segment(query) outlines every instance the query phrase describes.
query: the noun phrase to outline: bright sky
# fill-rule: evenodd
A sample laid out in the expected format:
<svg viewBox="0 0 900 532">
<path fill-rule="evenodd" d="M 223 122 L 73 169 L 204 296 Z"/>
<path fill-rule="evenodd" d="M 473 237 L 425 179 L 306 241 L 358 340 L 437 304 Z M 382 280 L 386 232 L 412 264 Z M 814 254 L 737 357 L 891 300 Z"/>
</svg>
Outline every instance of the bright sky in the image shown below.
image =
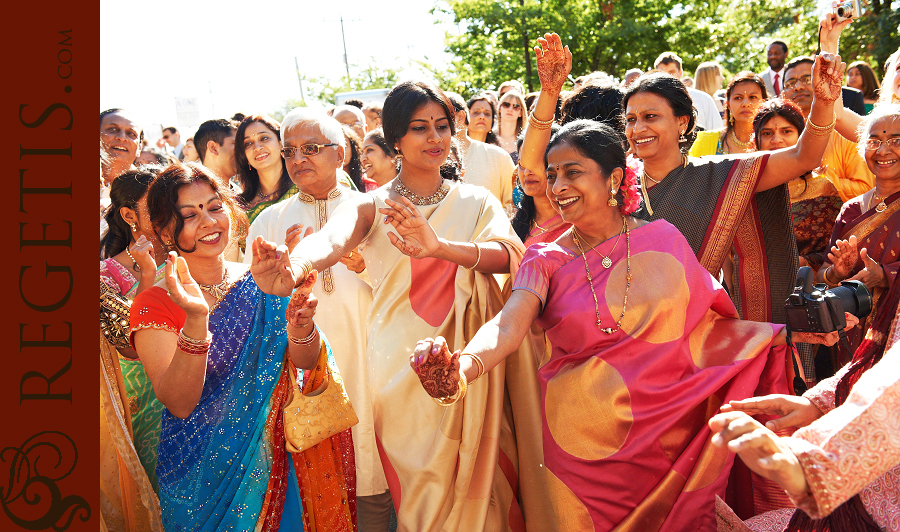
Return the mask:
<svg viewBox="0 0 900 532">
<path fill-rule="evenodd" d="M 363 66 L 371 62 L 383 67 L 405 68 L 413 58 L 444 66 L 451 60 L 442 43 L 446 32 L 458 32 L 449 16 L 429 13 L 434 0 L 260 0 L 245 2 L 224 1 L 158 0 L 151 2 L 128 2 L 101 0 L 100 54 L 100 110 L 121 106 L 134 114 L 150 140 L 159 138 L 161 126 L 177 125 L 174 98 L 197 97 L 202 120 L 232 116 L 236 111 L 267 113 L 280 107 L 288 98 L 300 99 L 300 90 L 294 62 L 295 55 L 302 75 L 336 80 L 345 75 L 339 16 L 343 15 L 347 49 L 353 77 L 354 63 Z"/>
</svg>

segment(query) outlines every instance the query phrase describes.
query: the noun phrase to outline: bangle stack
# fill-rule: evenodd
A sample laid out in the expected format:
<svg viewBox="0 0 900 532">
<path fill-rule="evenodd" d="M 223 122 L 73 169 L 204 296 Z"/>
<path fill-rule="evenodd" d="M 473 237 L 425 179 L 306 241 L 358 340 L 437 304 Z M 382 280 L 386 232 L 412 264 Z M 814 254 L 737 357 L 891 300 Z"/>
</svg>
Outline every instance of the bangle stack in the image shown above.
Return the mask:
<svg viewBox="0 0 900 532">
<path fill-rule="evenodd" d="M 472 243 L 475 247 L 477 255 L 476 260 L 476 261 L 473 265 L 473 266 L 467 268 L 467 269 L 472 270 L 476 268 L 480 262 L 481 254 L 481 250 L 478 244 L 476 243 Z"/>
<path fill-rule="evenodd" d="M 451 406 L 457 402 L 465 396 L 467 389 L 467 380 L 464 373 L 460 371 L 460 377 L 458 391 L 452 396 L 432 399 L 440 406 Z"/>
<path fill-rule="evenodd" d="M 473 382 L 482 376 L 485 372 L 485 367 L 483 361 L 478 356 L 473 354 L 465 353 L 464 355 L 472 358 L 474 363 L 478 368 L 478 374 L 469 382 Z"/>
<path fill-rule="evenodd" d="M 313 265 L 308 259 L 302 258 L 298 258 L 301 267 L 301 271 L 294 288 L 298 287 L 304 283 L 310 274 L 313 269 Z"/>
<path fill-rule="evenodd" d="M 529 117 L 529 124 L 537 130 L 545 130 L 550 129 L 555 120 L 552 119 L 547 121 L 543 121 L 536 118 L 533 111 Z"/>
<path fill-rule="evenodd" d="M 297 345 L 304 346 L 311 345 L 317 337 L 318 331 L 317 327 L 313 326 L 313 329 L 309 335 L 304 338 L 298 338 L 290 334 L 290 332 L 287 332 L 288 339 L 290 343 Z"/>
<path fill-rule="evenodd" d="M 806 125 L 807 129 L 812 135 L 817 136 L 826 136 L 830 135 L 836 123 L 836 113 L 833 113 L 833 119 L 831 123 L 827 126 L 820 126 L 815 124 L 809 119 L 807 120 Z"/>
<path fill-rule="evenodd" d="M 833 288 L 839 285 L 840 281 L 836 282 L 838 283 L 833 283 L 833 282 L 829 280 L 828 275 L 831 270 L 832 270 L 833 266 L 834 265 L 830 266 L 825 270 L 823 275 L 823 279 L 825 283 L 829 288 Z"/>
<path fill-rule="evenodd" d="M 177 341 L 177 347 L 183 352 L 189 355 L 196 356 L 203 356 L 208 354 L 209 349 L 212 339 L 212 335 L 208 332 L 206 339 L 200 340 L 186 336 L 183 329 L 179 331 L 179 335 Z"/>
</svg>

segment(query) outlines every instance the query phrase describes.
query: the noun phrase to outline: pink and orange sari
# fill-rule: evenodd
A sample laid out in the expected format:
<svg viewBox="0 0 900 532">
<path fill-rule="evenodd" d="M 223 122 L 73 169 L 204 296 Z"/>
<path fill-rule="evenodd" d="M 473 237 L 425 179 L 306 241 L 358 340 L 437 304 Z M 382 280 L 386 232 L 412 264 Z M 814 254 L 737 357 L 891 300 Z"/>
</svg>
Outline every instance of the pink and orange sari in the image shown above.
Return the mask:
<svg viewBox="0 0 900 532">
<path fill-rule="evenodd" d="M 607 335 L 596 326 L 595 308 L 582 257 L 554 243 L 533 245 L 527 252 L 512 288 L 534 292 L 544 304 L 536 323 L 545 330 L 552 345 L 551 359 L 539 369 L 543 418 L 543 442 L 550 497 L 560 530 L 715 530 L 714 496 L 723 496 L 733 460 L 727 451 L 711 445 L 707 420 L 728 400 L 788 391 L 785 360 L 786 347 L 772 345 L 782 326 L 740 320 L 729 296 L 700 263 L 682 235 L 669 223 L 661 220 L 634 229 L 630 236 L 632 282 L 625 316 L 619 330 Z M 613 247 L 612 238 L 595 248 L 601 254 L 612 253 L 613 267 L 604 269 L 599 253 L 587 252 L 603 327 L 613 327 L 621 313 L 626 281 L 626 246 Z"/>
</svg>

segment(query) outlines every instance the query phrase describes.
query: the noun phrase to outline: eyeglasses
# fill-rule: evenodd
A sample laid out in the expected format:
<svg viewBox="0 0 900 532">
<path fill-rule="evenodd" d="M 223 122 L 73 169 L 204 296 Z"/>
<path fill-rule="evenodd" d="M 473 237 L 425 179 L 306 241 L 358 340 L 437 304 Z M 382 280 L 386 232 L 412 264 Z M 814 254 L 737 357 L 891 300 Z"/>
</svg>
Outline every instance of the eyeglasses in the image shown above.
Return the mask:
<svg viewBox="0 0 900 532">
<path fill-rule="evenodd" d="M 886 144 L 890 149 L 896 150 L 900 150 L 900 137 L 896 137 L 884 141 L 877 139 L 868 139 L 865 143 L 865 147 L 866 151 L 875 151 L 879 150 L 882 144 Z"/>
<path fill-rule="evenodd" d="M 294 158 L 295 154 L 299 151 L 303 155 L 308 156 L 317 155 L 322 147 L 337 146 L 335 143 L 321 144 L 309 143 L 311 144 L 305 144 L 298 147 L 284 147 L 281 149 L 281 153 L 284 158 L 289 160 Z"/>
<path fill-rule="evenodd" d="M 521 106 L 516 103 L 504 102 L 500 104 L 501 108 L 507 108 L 511 107 L 515 110 L 517 110 L 521 109 Z"/>
<path fill-rule="evenodd" d="M 799 78 L 792 78 L 784 81 L 783 88 L 787 90 L 791 90 L 795 88 L 798 84 L 802 83 L 804 85 L 810 85 L 811 81 L 811 75 L 806 75 Z"/>
</svg>

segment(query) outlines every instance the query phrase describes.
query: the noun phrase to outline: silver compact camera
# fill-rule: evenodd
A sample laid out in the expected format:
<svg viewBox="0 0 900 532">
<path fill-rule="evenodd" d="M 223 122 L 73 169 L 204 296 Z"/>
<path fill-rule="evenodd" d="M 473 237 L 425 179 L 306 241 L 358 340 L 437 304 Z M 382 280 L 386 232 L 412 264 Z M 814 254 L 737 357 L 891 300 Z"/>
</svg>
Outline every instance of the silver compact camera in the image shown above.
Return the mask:
<svg viewBox="0 0 900 532">
<path fill-rule="evenodd" d="M 837 3 L 836 7 L 833 9 L 837 17 L 837 22 L 842 22 L 849 19 L 858 18 L 862 12 L 860 0 L 845 0 Z"/>
</svg>

